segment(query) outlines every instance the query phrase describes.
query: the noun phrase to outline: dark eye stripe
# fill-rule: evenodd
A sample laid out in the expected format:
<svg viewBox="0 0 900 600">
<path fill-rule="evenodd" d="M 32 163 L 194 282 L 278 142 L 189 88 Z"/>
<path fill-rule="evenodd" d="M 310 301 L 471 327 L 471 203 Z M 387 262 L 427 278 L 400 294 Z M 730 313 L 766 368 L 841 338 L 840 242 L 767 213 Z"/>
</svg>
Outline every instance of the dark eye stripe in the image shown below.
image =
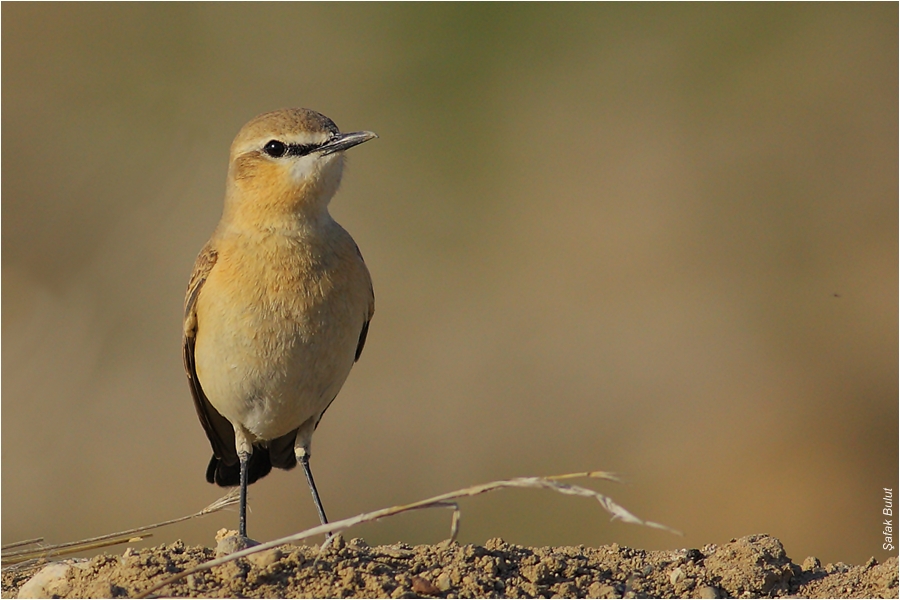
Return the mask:
<svg viewBox="0 0 900 600">
<path fill-rule="evenodd" d="M 307 155 L 316 150 L 326 143 L 316 144 L 286 144 L 278 140 L 273 139 L 266 143 L 263 149 L 264 153 L 273 158 L 281 158 L 287 156 L 299 157 Z"/>
<path fill-rule="evenodd" d="M 288 148 L 287 153 L 290 156 L 304 156 L 312 152 L 318 148 L 321 144 L 290 144 L 286 147 Z"/>
</svg>

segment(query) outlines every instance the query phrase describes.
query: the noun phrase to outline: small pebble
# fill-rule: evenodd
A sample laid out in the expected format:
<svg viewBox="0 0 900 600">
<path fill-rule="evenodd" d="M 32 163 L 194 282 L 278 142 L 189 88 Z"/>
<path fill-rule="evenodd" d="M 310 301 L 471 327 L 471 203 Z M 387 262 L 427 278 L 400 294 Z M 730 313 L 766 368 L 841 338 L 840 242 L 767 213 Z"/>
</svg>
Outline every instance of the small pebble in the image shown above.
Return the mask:
<svg viewBox="0 0 900 600">
<path fill-rule="evenodd" d="M 236 534 L 221 538 L 217 535 L 216 557 L 222 557 L 245 549 L 260 543 L 248 538 Z"/>
<path fill-rule="evenodd" d="M 437 586 L 440 590 L 445 592 L 452 587 L 450 576 L 446 573 L 441 573 L 438 577 L 436 581 Z"/>
<path fill-rule="evenodd" d="M 19 589 L 18 598 L 48 598 L 61 597 L 66 595 L 70 588 L 66 578 L 70 569 L 69 565 L 62 563 L 51 563 L 40 570 L 32 577 Z"/>
<path fill-rule="evenodd" d="M 440 594 L 441 590 L 433 584 L 432 584 L 430 580 L 420 576 L 412 576 L 412 589 L 416 594 L 433 595 L 431 596 Z"/>
<path fill-rule="evenodd" d="M 818 558 L 812 556 L 808 556 L 803 562 L 801 566 L 803 571 L 813 571 L 817 570 L 821 568 L 821 564 Z"/>
<path fill-rule="evenodd" d="M 698 549 L 690 549 L 685 552 L 685 557 L 688 561 L 693 562 L 697 562 L 701 561 L 704 557 L 703 553 Z"/>
<path fill-rule="evenodd" d="M 274 548 L 269 550 L 251 554 L 247 558 L 253 565 L 259 568 L 264 568 L 278 562 L 283 556 L 282 551 L 278 548 Z"/>
</svg>

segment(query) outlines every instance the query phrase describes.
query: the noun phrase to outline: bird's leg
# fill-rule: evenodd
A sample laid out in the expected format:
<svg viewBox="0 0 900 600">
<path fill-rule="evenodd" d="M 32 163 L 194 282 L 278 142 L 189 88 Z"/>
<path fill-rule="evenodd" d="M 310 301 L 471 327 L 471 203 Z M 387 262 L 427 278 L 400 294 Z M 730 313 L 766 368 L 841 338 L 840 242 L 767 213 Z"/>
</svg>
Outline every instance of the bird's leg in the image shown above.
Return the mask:
<svg viewBox="0 0 900 600">
<path fill-rule="evenodd" d="M 240 466 L 240 495 L 239 518 L 239 535 L 245 538 L 247 537 L 246 522 L 247 500 L 248 476 L 249 461 L 253 451 L 253 447 L 247 432 L 242 426 L 234 425 L 235 437 L 235 448 L 237 452 Z"/>
<path fill-rule="evenodd" d="M 298 430 L 294 445 L 295 457 L 302 467 L 308 483 L 320 520 L 321 524 L 327 524 L 327 518 L 309 465 L 311 438 L 319 419 L 321 415 L 317 415 L 312 418 L 308 419 Z"/>
<path fill-rule="evenodd" d="M 246 519 L 247 499 L 248 477 L 248 467 L 250 454 L 246 452 L 239 452 L 240 470 L 240 493 L 239 516 L 239 534 L 243 537 L 247 537 Z"/>
<path fill-rule="evenodd" d="M 322 525 L 327 524 L 327 518 L 321 501 L 317 489 L 309 464 L 309 452 L 305 448 L 297 450 L 297 457 L 303 469 Z"/>
</svg>

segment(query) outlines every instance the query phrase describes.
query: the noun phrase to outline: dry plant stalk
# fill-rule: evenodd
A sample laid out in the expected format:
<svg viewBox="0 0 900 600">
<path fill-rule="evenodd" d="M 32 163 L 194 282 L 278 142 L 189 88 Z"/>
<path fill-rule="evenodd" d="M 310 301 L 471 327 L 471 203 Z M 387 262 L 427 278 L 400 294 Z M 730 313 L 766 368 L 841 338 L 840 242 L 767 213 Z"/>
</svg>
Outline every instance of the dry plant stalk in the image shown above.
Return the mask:
<svg viewBox="0 0 900 600">
<path fill-rule="evenodd" d="M 402 513 L 429 508 L 453 508 L 454 512 L 451 524 L 451 541 L 456 539 L 460 512 L 455 500 L 507 488 L 539 488 L 548 489 L 564 494 L 592 498 L 598 501 L 604 509 L 612 515 L 612 519 L 663 530 L 680 535 L 679 531 L 658 523 L 640 519 L 606 496 L 590 489 L 560 482 L 560 480 L 585 477 L 619 481 L 612 473 L 598 471 L 592 471 L 545 477 L 525 477 L 496 481 L 461 489 L 409 504 L 387 508 L 336 521 L 242 550 L 229 555 L 206 562 L 181 572 L 148 589 L 137 597 L 144 598 L 192 574 L 210 569 L 244 557 L 290 543 L 297 542 L 319 535 L 337 533 L 359 524 L 372 522 Z"/>
<path fill-rule="evenodd" d="M 40 537 L 11 543 L 9 544 L 3 545 L 0 549 L 5 550 L 9 550 L 14 548 L 18 548 L 23 546 L 35 544 L 43 542 L 44 538 Z"/>
<path fill-rule="evenodd" d="M 3 570 L 20 566 L 25 566 L 38 560 L 135 541 L 151 535 L 145 532 L 161 527 L 203 516 L 236 504 L 238 500 L 237 490 L 235 489 L 198 512 L 190 515 L 150 525 L 68 543 L 7 551 L 24 546 L 41 543 L 44 538 L 37 538 L 9 544 L 3 547 L 2 560 Z"/>
</svg>

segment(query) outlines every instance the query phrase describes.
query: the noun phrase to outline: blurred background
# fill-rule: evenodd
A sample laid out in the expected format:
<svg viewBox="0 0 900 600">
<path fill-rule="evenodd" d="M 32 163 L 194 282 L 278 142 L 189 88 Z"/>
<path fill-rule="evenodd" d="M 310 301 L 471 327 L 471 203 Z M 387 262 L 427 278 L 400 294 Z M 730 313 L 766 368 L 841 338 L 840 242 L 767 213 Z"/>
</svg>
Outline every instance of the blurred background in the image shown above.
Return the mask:
<svg viewBox="0 0 900 600">
<path fill-rule="evenodd" d="M 193 260 L 220 217 L 230 141 L 245 122 L 260 112 L 288 106 L 313 107 L 346 130 L 375 130 L 381 138 L 354 150 L 332 213 L 355 236 L 374 278 L 377 306 L 365 353 L 315 434 L 312 462 L 325 506 L 335 519 L 500 478 L 600 469 L 621 473 L 626 484 L 587 482 L 639 515 L 685 531 L 684 537 L 614 522 L 594 502 L 531 490 L 507 491 L 462 501 L 461 542 L 482 543 L 491 536 L 529 545 L 619 544 L 648 549 L 697 547 L 763 531 L 781 538 L 791 558 L 852 562 L 886 558 L 881 532 L 883 488 L 898 488 L 898 8 L 896 4 L 602 5 L 303 4 L 4 4 L 2 14 L 2 542 L 38 537 L 62 543 L 196 512 L 224 493 L 203 479 L 211 450 L 193 408 L 181 363 L 182 301 Z M 278 471 L 251 488 L 250 535 L 268 540 L 317 524 L 302 473 Z M 432 510 L 350 530 L 372 543 L 437 543 L 448 534 L 449 513 Z M 238 525 L 234 510 L 159 531 L 146 543 L 212 544 L 215 530 Z"/>
</svg>

